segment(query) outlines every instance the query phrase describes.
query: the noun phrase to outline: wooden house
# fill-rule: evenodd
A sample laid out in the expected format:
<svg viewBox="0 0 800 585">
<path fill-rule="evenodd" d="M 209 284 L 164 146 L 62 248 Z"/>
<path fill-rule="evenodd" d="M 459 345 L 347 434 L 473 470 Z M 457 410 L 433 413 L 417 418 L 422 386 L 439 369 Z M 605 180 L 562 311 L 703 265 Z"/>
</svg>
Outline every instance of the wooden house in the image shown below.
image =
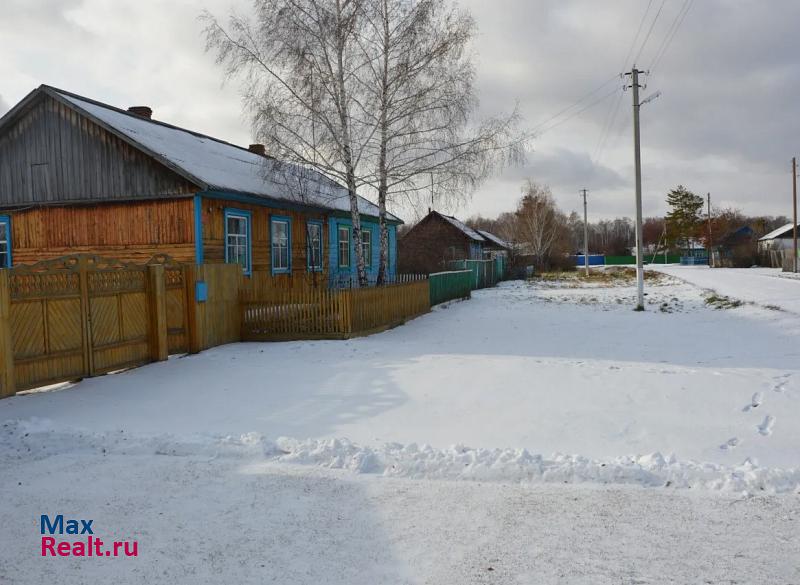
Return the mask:
<svg viewBox="0 0 800 585">
<path fill-rule="evenodd" d="M 268 157 L 261 144 L 244 148 L 153 119 L 149 107 L 118 108 L 48 86 L 38 87 L 0 119 L 0 266 L 30 263 L 81 251 L 131 261 L 144 261 L 161 252 L 181 262 L 208 263 L 240 263 L 245 274 L 261 273 L 277 281 L 290 282 L 300 276 L 319 275 L 320 281 L 334 284 L 349 283 L 354 273 L 354 250 L 347 189 L 317 173 Z M 379 248 L 378 207 L 360 196 L 364 247 L 368 254 L 368 269 L 372 275 L 377 273 Z M 396 272 L 396 228 L 402 221 L 389 215 L 389 274 Z"/>
<path fill-rule="evenodd" d="M 484 260 L 484 252 L 490 244 L 485 237 L 454 217 L 431 211 L 423 219 L 404 234 L 398 245 L 399 267 L 402 272 L 431 273 L 447 269 L 449 263 L 458 260 Z"/>
</svg>

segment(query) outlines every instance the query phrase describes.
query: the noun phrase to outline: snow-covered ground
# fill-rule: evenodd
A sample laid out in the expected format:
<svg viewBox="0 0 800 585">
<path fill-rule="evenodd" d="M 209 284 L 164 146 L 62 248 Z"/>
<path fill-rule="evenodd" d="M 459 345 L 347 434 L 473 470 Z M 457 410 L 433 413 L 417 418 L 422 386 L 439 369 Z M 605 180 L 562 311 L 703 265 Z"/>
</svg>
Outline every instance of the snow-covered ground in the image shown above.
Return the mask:
<svg viewBox="0 0 800 585">
<path fill-rule="evenodd" d="M 737 269 L 727 268 L 719 268 L 711 269 L 705 266 L 694 267 L 673 265 L 656 268 L 665 273 L 675 276 L 705 289 L 712 289 L 724 295 L 735 297 L 764 306 L 775 307 L 800 315 L 800 277 L 793 273 L 784 273 L 780 269 L 764 268 Z"/>
<path fill-rule="evenodd" d="M 63 388 L 0 401 L 0 523 L 0 582 L 38 583 L 57 575 L 67 583 L 108 579 L 118 582 L 434 583 L 677 582 L 799 582 L 800 519 L 800 316 L 759 306 L 778 304 L 749 298 L 750 276 L 736 289 L 734 272 L 715 295 L 669 276 L 648 280 L 648 312 L 633 312 L 634 290 L 628 283 L 577 285 L 575 281 L 507 282 L 381 335 L 348 341 L 232 345 Z M 39 558 L 38 514 L 60 512 L 92 518 L 105 535 L 139 539 L 141 558 L 95 561 Z M 738 306 L 721 295 L 757 303 Z"/>
</svg>

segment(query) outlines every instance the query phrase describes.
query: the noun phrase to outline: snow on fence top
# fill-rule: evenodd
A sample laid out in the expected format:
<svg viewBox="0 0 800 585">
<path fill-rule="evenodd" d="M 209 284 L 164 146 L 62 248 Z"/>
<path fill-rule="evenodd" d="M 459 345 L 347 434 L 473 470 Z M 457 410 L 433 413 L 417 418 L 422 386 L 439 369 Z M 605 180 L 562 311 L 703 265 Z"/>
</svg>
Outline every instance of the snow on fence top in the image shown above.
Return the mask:
<svg viewBox="0 0 800 585">
<path fill-rule="evenodd" d="M 210 190 L 235 192 L 341 211 L 350 211 L 348 193 L 345 188 L 317 172 L 254 153 L 244 148 L 207 136 L 161 122 L 150 120 L 93 100 L 84 99 L 69 93 L 55 90 L 60 97 L 128 138 L 204 184 Z M 378 206 L 359 195 L 359 211 L 365 215 L 378 216 Z M 390 220 L 399 221 L 396 216 L 386 214 Z"/>
</svg>

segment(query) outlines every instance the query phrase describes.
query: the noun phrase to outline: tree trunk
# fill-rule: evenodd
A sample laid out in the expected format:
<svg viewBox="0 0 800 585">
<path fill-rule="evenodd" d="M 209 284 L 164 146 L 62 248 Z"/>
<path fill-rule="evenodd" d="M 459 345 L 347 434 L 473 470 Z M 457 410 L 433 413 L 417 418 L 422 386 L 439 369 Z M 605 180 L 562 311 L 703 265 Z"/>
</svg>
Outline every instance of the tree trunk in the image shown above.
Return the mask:
<svg viewBox="0 0 800 585">
<path fill-rule="evenodd" d="M 388 237 L 388 228 L 386 220 L 386 214 L 385 195 L 381 198 L 379 195 L 379 215 L 380 249 L 380 253 L 379 270 L 377 278 L 377 285 L 381 286 L 387 283 L 389 274 L 388 263 L 389 258 L 388 255 L 389 246 Z"/>
<path fill-rule="evenodd" d="M 344 55 L 345 51 L 345 34 L 342 21 L 341 4 L 337 2 L 337 77 L 336 81 L 339 94 L 339 114 L 342 133 L 342 145 L 343 161 L 345 168 L 351 215 L 353 244 L 355 251 L 358 283 L 359 287 L 367 287 L 368 283 L 362 245 L 360 217 L 358 206 L 357 189 L 352 151 L 352 140 L 349 119 L 349 113 L 346 109 L 348 102 L 345 81 Z"/>
<path fill-rule="evenodd" d="M 378 165 L 379 181 L 378 195 L 380 244 L 379 268 L 376 285 L 381 286 L 385 284 L 388 273 L 388 231 L 386 221 L 386 201 L 388 192 L 387 159 L 388 125 L 387 117 L 388 103 L 388 82 L 389 54 L 391 43 L 389 25 L 388 2 L 384 0 L 383 5 L 383 63 L 381 95 L 380 130 L 380 145 Z"/>
</svg>

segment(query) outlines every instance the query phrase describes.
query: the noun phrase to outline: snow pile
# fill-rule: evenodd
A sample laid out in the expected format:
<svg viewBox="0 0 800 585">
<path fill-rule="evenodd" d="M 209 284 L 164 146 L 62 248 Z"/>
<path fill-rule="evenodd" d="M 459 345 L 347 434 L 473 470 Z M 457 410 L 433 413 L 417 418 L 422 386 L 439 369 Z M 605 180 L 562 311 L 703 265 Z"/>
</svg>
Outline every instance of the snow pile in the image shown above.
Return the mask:
<svg viewBox="0 0 800 585">
<path fill-rule="evenodd" d="M 143 435 L 129 436 L 121 431 L 114 433 L 95 433 L 55 428 L 47 419 L 5 421 L 0 436 L 0 465 L 21 459 L 30 460 L 68 453 L 151 456 L 264 458 L 271 461 L 349 470 L 355 473 L 419 479 L 466 480 L 530 484 L 551 483 L 633 484 L 651 487 L 696 488 L 721 491 L 786 493 L 800 490 L 800 468 L 775 468 L 761 467 L 749 458 L 737 466 L 679 460 L 673 455 L 665 457 L 660 453 L 602 459 L 592 459 L 577 455 L 554 454 L 548 458 L 524 449 L 483 449 L 457 445 L 444 449 L 435 449 L 428 445 L 388 443 L 380 447 L 361 446 L 347 439 L 312 439 L 300 440 L 283 437 L 273 442 L 259 433 L 220 436 L 198 435 L 183 437 L 168 434 L 153 436 Z"/>
<path fill-rule="evenodd" d="M 313 440 L 299 441 L 281 437 L 276 443 L 285 454 L 278 457 L 279 461 L 316 465 L 329 468 L 346 469 L 359 473 L 377 473 L 385 476 L 424 479 L 495 481 L 519 483 L 574 483 L 635 484 L 651 487 L 697 488 L 726 491 L 765 491 L 777 493 L 795 492 L 800 488 L 800 469 L 762 468 L 749 458 L 736 467 L 690 461 L 680 461 L 673 455 L 665 457 L 660 453 L 595 460 L 576 455 L 555 454 L 547 458 L 524 449 L 477 449 L 459 445 L 441 451 L 425 445 L 390 443 L 376 449 L 359 446 L 345 439 Z"/>
</svg>

